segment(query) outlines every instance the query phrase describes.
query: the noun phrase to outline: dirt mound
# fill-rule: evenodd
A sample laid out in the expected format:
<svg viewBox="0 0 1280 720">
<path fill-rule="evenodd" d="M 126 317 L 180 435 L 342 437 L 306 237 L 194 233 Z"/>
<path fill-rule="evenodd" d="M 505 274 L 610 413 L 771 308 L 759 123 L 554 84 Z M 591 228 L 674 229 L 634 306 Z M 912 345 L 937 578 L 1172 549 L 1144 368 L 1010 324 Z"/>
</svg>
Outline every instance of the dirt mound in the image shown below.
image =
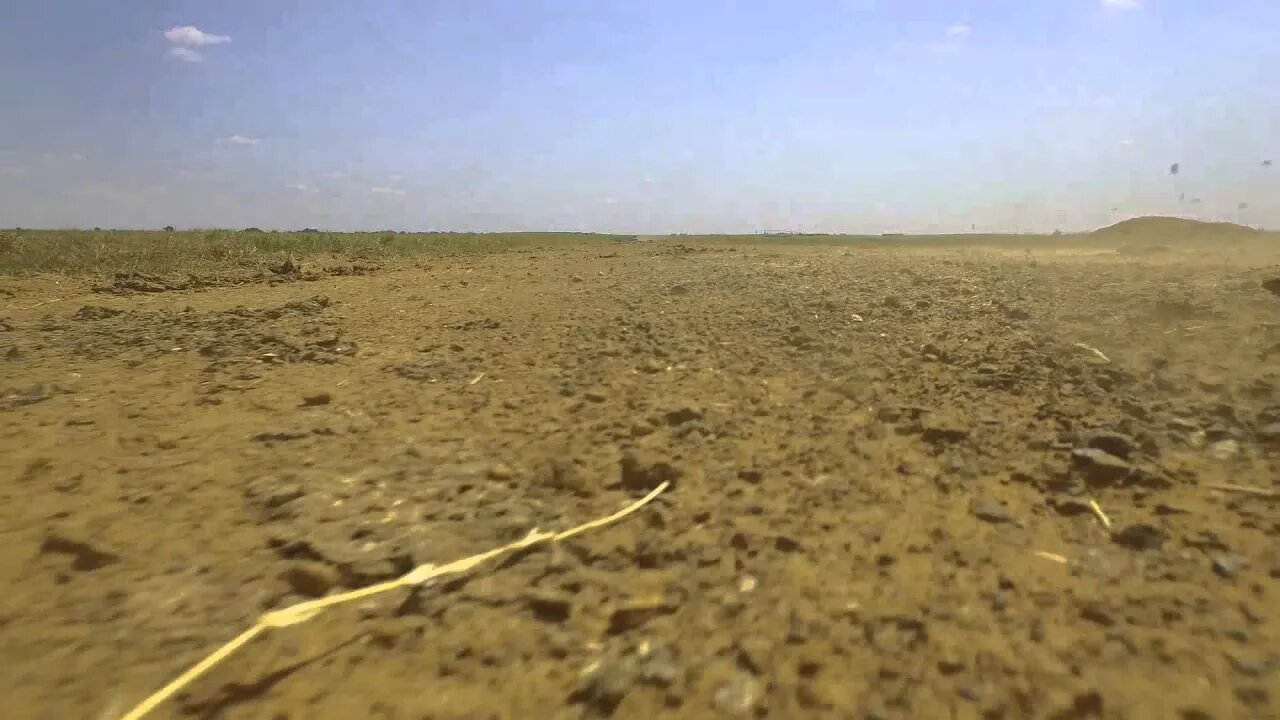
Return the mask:
<svg viewBox="0 0 1280 720">
<path fill-rule="evenodd" d="M 1130 240 L 1147 239 L 1172 240 L 1218 239 L 1254 236 L 1260 232 L 1256 229 L 1228 222 L 1208 222 L 1185 218 L 1160 216 L 1146 216 L 1125 220 L 1094 231 L 1093 236 Z"/>
</svg>

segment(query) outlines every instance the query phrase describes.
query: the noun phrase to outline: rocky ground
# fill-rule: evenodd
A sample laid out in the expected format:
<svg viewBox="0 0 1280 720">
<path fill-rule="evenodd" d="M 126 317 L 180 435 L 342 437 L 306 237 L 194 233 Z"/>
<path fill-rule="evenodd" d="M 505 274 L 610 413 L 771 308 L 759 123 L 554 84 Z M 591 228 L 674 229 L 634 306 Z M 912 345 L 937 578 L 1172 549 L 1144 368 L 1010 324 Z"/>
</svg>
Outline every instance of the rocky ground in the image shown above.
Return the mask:
<svg viewBox="0 0 1280 720">
<path fill-rule="evenodd" d="M 251 282 L 121 276 L 104 282 L 46 276 L 0 281 L 0 638 L 0 688 L 7 718 L 115 718 L 273 608 L 395 577 L 420 563 L 445 563 L 545 529 L 565 528 L 611 512 L 667 479 L 674 487 L 621 523 L 501 560 L 417 591 L 397 590 L 260 637 L 156 710 L 154 718 L 737 718 L 1280 718 L 1280 500 L 1280 423 L 1280 301 L 1262 283 L 1280 275 L 1280 249 L 1116 251 L 730 247 L 663 241 L 353 267 L 285 267 Z"/>
</svg>

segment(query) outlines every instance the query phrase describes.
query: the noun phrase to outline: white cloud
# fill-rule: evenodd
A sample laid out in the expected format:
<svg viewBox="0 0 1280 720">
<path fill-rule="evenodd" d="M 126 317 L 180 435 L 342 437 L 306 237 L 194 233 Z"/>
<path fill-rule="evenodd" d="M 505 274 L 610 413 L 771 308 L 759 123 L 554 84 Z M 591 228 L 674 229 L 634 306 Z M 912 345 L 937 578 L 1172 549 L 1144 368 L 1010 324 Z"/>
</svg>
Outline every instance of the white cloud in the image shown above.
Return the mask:
<svg viewBox="0 0 1280 720">
<path fill-rule="evenodd" d="M 375 186 L 370 188 L 370 194 L 402 196 L 406 194 L 406 191 L 402 189 Z"/>
<path fill-rule="evenodd" d="M 238 145 L 255 145 L 259 143 L 259 139 L 252 138 L 237 134 L 229 137 L 226 141 L 231 144 Z"/>
<path fill-rule="evenodd" d="M 1120 144 L 1124 146 L 1133 146 L 1136 141 L 1130 138 L 1126 138 L 1121 140 L 1120 139 Z"/>
<path fill-rule="evenodd" d="M 170 56 L 179 60 L 190 63 L 198 63 L 203 62 L 204 56 L 200 53 L 185 47 L 174 47 L 170 49 Z"/>
<path fill-rule="evenodd" d="M 1126 11 L 1139 9 L 1141 6 L 1141 0 L 1100 0 L 1103 7 L 1108 9 Z"/>
<path fill-rule="evenodd" d="M 307 192 L 309 189 L 307 185 L 300 183 L 288 183 L 283 187 L 301 192 Z"/>
<path fill-rule="evenodd" d="M 332 171 L 328 172 L 321 173 L 321 177 L 328 179 L 340 179 L 345 177 L 345 173 L 341 172 Z"/>
<path fill-rule="evenodd" d="M 164 31 L 164 36 L 167 40 L 175 45 L 182 46 L 198 47 L 228 43 L 232 40 L 229 36 L 206 33 L 193 26 L 177 26 Z"/>
<path fill-rule="evenodd" d="M 962 23 L 956 23 L 947 27 L 945 31 L 946 35 L 953 37 L 964 37 L 970 35 L 972 31 L 972 29 L 970 25 Z"/>
</svg>

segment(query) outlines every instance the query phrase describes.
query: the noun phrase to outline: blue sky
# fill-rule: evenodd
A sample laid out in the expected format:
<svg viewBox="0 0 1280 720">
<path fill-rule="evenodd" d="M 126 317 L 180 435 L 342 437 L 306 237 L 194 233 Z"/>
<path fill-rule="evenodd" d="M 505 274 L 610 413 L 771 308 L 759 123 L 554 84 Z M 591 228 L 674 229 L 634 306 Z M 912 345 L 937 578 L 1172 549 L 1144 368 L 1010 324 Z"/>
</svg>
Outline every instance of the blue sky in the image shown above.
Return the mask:
<svg viewBox="0 0 1280 720">
<path fill-rule="evenodd" d="M 1280 153 L 1280 6 L 1273 0 L 798 0 L 792 3 L 739 0 L 293 0 L 146 1 L 12 0 L 0 14 L 0 227 L 320 227 L 337 229 L 582 230 L 633 232 L 900 232 L 1083 229 L 1137 214 L 1180 214 L 1280 227 L 1280 170 L 1262 164 Z"/>
</svg>

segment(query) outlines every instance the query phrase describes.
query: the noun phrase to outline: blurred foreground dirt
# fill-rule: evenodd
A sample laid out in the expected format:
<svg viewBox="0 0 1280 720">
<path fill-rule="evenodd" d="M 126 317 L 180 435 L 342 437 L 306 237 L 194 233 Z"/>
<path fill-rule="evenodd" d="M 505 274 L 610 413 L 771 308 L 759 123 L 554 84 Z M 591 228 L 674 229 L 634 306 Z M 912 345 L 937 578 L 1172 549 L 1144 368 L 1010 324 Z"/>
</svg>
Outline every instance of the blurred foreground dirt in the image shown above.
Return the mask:
<svg viewBox="0 0 1280 720">
<path fill-rule="evenodd" d="M 395 592 L 260 638 L 155 712 L 157 718 L 1023 718 L 1280 718 L 1280 501 L 1215 484 L 1277 490 L 1280 476 L 1280 301 L 1260 284 L 1279 275 L 1280 249 L 980 251 L 688 246 L 666 241 L 496 255 L 316 273 L 285 267 L 273 282 L 231 286 L 124 277 L 102 286 L 69 278 L 8 279 L 0 296 L 0 579 L 0 685 L 5 717 L 60 719 L 116 716 L 249 625 L 263 611 L 489 549 L 538 528 L 559 529 L 610 512 L 667 478 L 675 488 L 623 523 L 511 558 L 415 593 Z"/>
</svg>

